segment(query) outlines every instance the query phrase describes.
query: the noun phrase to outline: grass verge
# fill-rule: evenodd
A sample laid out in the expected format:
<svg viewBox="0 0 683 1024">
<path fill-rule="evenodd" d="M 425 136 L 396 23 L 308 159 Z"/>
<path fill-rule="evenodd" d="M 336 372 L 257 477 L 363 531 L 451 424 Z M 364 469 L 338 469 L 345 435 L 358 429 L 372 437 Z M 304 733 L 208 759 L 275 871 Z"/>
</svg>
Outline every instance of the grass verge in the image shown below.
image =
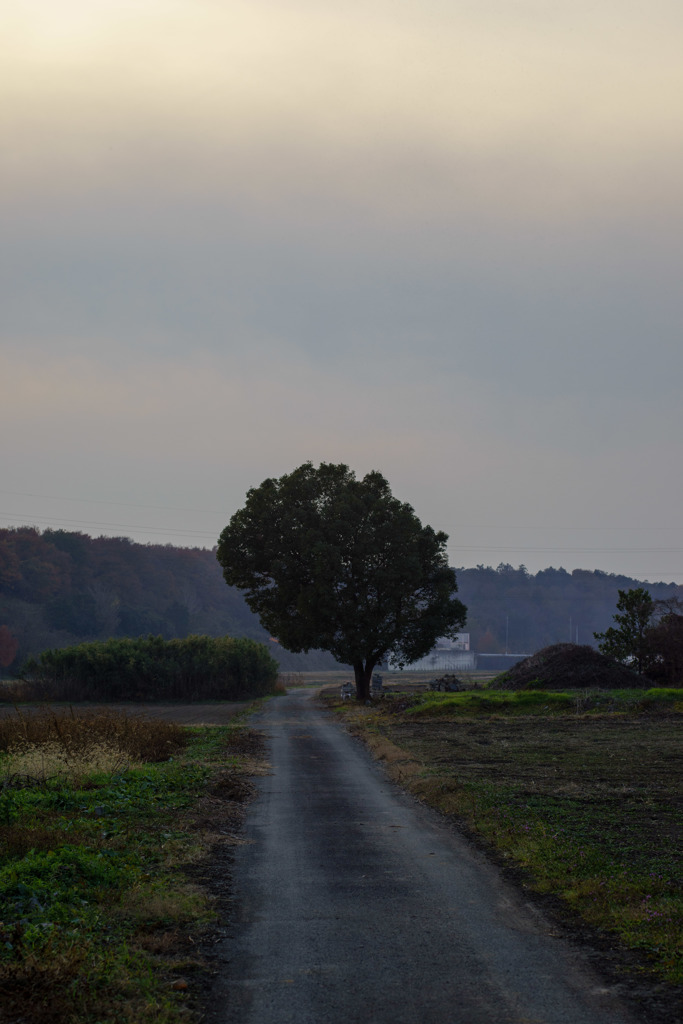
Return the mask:
<svg viewBox="0 0 683 1024">
<path fill-rule="evenodd" d="M 124 1022 L 167 1024 L 191 1020 L 192 989 L 205 968 L 198 948 L 216 913 L 205 889 L 193 883 L 191 872 L 217 841 L 237 841 L 230 823 L 238 824 L 241 804 L 252 794 L 248 776 L 262 769 L 255 763 L 248 731 L 239 726 L 188 729 L 116 715 L 47 714 L 7 726 L 0 771 L 0 998 L 11 1017 L 38 1024 L 110 1024 Z"/>
<path fill-rule="evenodd" d="M 624 946 L 639 953 L 642 972 L 678 986 L 683 982 L 683 900 L 681 852 L 681 739 L 683 690 L 630 693 L 523 693 L 477 694 L 433 694 L 384 701 L 376 708 L 339 708 L 396 780 L 442 813 L 454 816 L 509 863 L 524 868 L 537 891 L 555 896 L 593 927 L 616 936 Z"/>
</svg>

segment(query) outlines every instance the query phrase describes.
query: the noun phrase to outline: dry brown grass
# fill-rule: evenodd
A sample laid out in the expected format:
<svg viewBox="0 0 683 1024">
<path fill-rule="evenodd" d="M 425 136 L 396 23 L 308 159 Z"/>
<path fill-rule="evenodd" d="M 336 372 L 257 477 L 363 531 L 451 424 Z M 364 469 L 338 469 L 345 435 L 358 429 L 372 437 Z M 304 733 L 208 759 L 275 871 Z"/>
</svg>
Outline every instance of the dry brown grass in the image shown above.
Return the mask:
<svg viewBox="0 0 683 1024">
<path fill-rule="evenodd" d="M 395 744 L 385 736 L 380 733 L 369 730 L 365 731 L 360 727 L 351 730 L 359 733 L 377 760 L 382 762 L 388 775 L 412 792 L 414 792 L 423 772 L 424 764 L 414 758 L 405 750 Z"/>
<path fill-rule="evenodd" d="M 264 747 L 264 742 L 262 734 L 245 727 L 235 727 L 227 733 L 225 744 L 225 748 L 228 752 L 241 755 L 246 755 L 253 758 L 258 758 L 262 755 Z"/>
<path fill-rule="evenodd" d="M 297 679 L 295 675 L 290 673 L 290 674 L 279 675 L 273 688 L 271 693 L 278 695 L 285 695 L 290 688 L 303 685 L 303 683 Z"/>
<path fill-rule="evenodd" d="M 94 742 L 88 747 L 67 746 L 58 741 L 51 740 L 40 744 L 22 742 L 11 749 L 2 763 L 2 776 L 15 785 L 42 783 L 55 778 L 80 787 L 88 777 L 96 773 L 114 773 L 141 766 L 142 762 L 132 760 L 119 748 L 108 743 Z"/>
<path fill-rule="evenodd" d="M 38 1019 L 41 1024 L 63 1024 L 77 1019 L 77 1012 L 72 994 L 83 965 L 83 955 L 79 950 L 73 949 L 67 952 L 40 957 L 33 955 L 26 956 L 21 964 L 13 964 L 8 978 L 3 980 L 0 994 L 10 1021 L 27 1022 Z"/>
<path fill-rule="evenodd" d="M 20 825 L 15 823 L 11 825 L 4 824 L 0 825 L 0 852 L 9 857 L 21 858 L 31 851 L 54 850 L 59 843 L 59 839 L 56 839 L 54 827 L 48 827 L 41 825 Z M 84 841 L 84 837 L 79 832 L 71 831 L 61 837 L 64 843 L 68 842 L 74 844 Z"/>
<path fill-rule="evenodd" d="M 0 718 L 0 751 L 15 752 L 29 748 L 60 749 L 67 761 L 86 757 L 88 752 L 96 748 L 117 752 L 118 758 L 128 762 L 133 761 L 157 762 L 165 760 L 186 746 L 187 734 L 175 723 L 132 716 L 120 711 L 46 709 L 28 713 L 15 707 L 16 714 Z"/>
<path fill-rule="evenodd" d="M 209 904 L 205 894 L 197 887 L 185 882 L 182 887 L 175 891 L 156 891 L 136 886 L 123 895 L 118 910 L 127 920 L 135 922 L 138 928 L 155 930 L 164 927 L 175 926 L 194 921 L 210 914 Z"/>
</svg>

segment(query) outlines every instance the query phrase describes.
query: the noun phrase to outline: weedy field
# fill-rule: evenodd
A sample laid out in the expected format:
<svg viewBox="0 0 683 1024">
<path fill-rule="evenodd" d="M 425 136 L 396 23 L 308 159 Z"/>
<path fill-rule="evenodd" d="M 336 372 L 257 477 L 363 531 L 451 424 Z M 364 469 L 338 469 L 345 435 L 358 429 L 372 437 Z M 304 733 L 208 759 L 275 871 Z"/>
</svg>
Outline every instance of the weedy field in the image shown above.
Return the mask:
<svg viewBox="0 0 683 1024">
<path fill-rule="evenodd" d="M 248 776 L 264 769 L 253 758 L 257 748 L 252 735 L 240 725 L 186 729 L 170 722 L 136 718 L 120 712 L 59 712 L 9 716 L 0 723 L 0 1002 L 9 1019 L 41 1024 L 110 1024 L 124 1022 L 167 1024 L 188 1020 L 189 1007 L 207 969 L 200 951 L 203 936 L 211 927 L 216 912 L 207 890 L 192 880 L 201 876 L 201 864 L 217 842 L 237 841 L 233 833 L 252 790 Z"/>
<path fill-rule="evenodd" d="M 618 937 L 625 947 L 638 952 L 641 971 L 673 985 L 683 982 L 682 758 L 683 690 L 564 693 L 524 692 L 474 692 L 387 697 L 372 708 L 339 706 L 339 711 L 362 736 L 396 781 L 445 814 L 454 816 L 509 864 L 519 866 L 535 890 L 559 897 L 561 904 L 604 934 Z"/>
</svg>

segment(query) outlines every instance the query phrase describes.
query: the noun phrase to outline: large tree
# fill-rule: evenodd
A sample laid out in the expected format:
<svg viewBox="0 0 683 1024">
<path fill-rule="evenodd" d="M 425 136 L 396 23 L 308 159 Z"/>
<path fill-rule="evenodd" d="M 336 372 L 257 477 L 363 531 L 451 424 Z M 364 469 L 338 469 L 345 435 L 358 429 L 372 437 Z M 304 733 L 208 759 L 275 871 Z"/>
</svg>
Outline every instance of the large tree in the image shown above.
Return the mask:
<svg viewBox="0 0 683 1024">
<path fill-rule="evenodd" d="M 347 466 L 323 463 L 316 469 L 310 461 L 278 479 L 268 479 L 248 492 L 245 506 L 233 516 L 219 539 L 217 554 L 226 582 L 243 590 L 249 606 L 286 649 L 297 653 L 319 648 L 331 652 L 337 660 L 353 666 L 358 700 L 368 699 L 373 669 L 389 655 L 403 665 L 427 654 L 440 636 L 454 636 L 465 622 L 466 607 L 454 596 L 457 590 L 455 572 L 449 567 L 445 549 L 447 535 L 422 525 L 410 505 L 395 499 L 385 478 L 375 470 L 359 480 Z"/>
</svg>

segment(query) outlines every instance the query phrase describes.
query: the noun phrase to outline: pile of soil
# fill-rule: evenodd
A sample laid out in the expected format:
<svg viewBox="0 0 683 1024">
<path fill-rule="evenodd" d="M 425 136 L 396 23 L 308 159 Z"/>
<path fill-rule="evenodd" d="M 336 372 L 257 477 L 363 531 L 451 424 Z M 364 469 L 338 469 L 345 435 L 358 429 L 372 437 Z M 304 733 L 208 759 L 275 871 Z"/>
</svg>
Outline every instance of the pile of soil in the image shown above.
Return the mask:
<svg viewBox="0 0 683 1024">
<path fill-rule="evenodd" d="M 627 689 L 652 685 L 649 681 L 626 666 L 616 663 L 588 645 L 579 645 L 568 643 L 559 643 L 542 649 L 495 678 L 490 685 L 491 689 L 511 690 L 532 689 L 559 690 L 584 688 Z"/>
</svg>

